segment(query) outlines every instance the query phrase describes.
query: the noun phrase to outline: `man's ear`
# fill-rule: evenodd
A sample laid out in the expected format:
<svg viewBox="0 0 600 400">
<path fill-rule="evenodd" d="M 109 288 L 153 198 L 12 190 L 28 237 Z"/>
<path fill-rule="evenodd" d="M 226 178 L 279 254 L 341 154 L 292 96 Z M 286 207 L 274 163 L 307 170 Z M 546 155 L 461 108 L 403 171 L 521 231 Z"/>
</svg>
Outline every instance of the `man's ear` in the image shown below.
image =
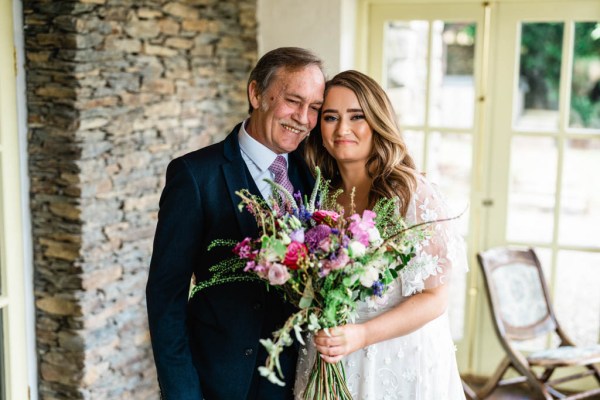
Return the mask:
<svg viewBox="0 0 600 400">
<path fill-rule="evenodd" d="M 261 97 L 260 93 L 258 93 L 257 83 L 255 80 L 251 81 L 248 87 L 248 96 L 251 104 L 254 109 L 258 109 L 260 106 Z"/>
</svg>

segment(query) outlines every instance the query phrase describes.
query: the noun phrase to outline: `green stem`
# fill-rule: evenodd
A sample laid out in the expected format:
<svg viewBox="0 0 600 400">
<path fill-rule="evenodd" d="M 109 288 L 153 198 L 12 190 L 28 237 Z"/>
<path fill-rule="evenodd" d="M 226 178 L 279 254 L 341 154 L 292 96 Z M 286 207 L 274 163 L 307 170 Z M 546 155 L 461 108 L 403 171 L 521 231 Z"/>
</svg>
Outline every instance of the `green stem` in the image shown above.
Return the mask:
<svg viewBox="0 0 600 400">
<path fill-rule="evenodd" d="M 352 397 L 346 385 L 345 374 L 342 362 L 333 364 L 325 363 L 317 353 L 309 378 L 305 391 L 303 395 L 303 400 L 352 400 Z"/>
</svg>

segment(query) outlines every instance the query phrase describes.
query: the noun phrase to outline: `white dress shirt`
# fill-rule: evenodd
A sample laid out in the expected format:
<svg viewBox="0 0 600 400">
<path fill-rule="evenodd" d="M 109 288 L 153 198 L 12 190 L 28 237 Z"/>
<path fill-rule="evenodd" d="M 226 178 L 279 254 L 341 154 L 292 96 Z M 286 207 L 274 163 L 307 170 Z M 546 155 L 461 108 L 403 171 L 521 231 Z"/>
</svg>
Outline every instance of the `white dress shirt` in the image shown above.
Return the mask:
<svg viewBox="0 0 600 400">
<path fill-rule="evenodd" d="M 278 155 L 249 135 L 245 128 L 248 119 L 244 120 L 238 133 L 238 138 L 242 157 L 245 162 L 252 177 L 263 197 L 268 200 L 272 193 L 270 185 L 263 180 L 266 178 L 275 181 L 275 175 L 268 169 Z M 285 158 L 288 162 L 288 154 L 281 154 Z"/>
</svg>

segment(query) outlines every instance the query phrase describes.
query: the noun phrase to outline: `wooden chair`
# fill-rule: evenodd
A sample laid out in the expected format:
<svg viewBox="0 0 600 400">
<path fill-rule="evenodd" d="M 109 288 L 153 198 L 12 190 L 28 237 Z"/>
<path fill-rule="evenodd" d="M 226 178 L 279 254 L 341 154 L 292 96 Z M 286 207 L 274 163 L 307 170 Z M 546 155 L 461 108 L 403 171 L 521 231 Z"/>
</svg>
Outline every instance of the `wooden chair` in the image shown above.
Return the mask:
<svg viewBox="0 0 600 400">
<path fill-rule="evenodd" d="M 465 398 L 468 400 L 479 400 L 479 399 L 475 391 L 463 380 L 462 379 L 463 392 L 464 390 Z"/>
<path fill-rule="evenodd" d="M 484 399 L 497 387 L 526 381 L 531 387 L 535 395 L 542 399 L 581 399 L 600 394 L 600 388 L 594 389 L 568 396 L 560 392 L 555 385 L 593 374 L 600 385 L 600 369 L 594 364 L 600 362 L 600 345 L 585 347 L 577 347 L 567 337 L 559 325 L 554 313 L 540 263 L 533 249 L 523 250 L 504 248 L 494 248 L 477 255 L 479 264 L 482 270 L 495 329 L 499 340 L 506 353 L 505 357 L 491 378 L 477 394 L 479 398 Z M 515 346 L 519 341 L 530 340 L 540 337 L 546 337 L 550 333 L 555 333 L 560 343 L 558 347 L 535 352 L 526 355 Z M 551 380 L 549 380 L 556 368 L 582 366 L 586 371 Z M 521 375 L 515 378 L 503 379 L 506 372 L 511 367 Z M 543 371 L 538 374 L 532 367 L 539 367 Z"/>
</svg>

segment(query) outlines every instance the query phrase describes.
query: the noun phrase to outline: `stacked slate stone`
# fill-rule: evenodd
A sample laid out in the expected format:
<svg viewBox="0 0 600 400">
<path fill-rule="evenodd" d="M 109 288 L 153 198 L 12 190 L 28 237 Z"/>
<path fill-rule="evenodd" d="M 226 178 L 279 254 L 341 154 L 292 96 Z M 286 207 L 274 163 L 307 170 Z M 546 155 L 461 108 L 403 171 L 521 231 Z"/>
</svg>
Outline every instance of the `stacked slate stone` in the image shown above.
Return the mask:
<svg viewBox="0 0 600 400">
<path fill-rule="evenodd" d="M 77 1 L 23 0 L 25 31 L 29 144 L 28 151 L 34 252 L 36 324 L 41 399 L 150 399 L 158 396 L 146 318 L 144 291 L 158 206 L 166 168 L 170 159 L 221 139 L 247 114 L 246 79 L 256 60 L 256 0 L 81 0 Z"/>
</svg>

